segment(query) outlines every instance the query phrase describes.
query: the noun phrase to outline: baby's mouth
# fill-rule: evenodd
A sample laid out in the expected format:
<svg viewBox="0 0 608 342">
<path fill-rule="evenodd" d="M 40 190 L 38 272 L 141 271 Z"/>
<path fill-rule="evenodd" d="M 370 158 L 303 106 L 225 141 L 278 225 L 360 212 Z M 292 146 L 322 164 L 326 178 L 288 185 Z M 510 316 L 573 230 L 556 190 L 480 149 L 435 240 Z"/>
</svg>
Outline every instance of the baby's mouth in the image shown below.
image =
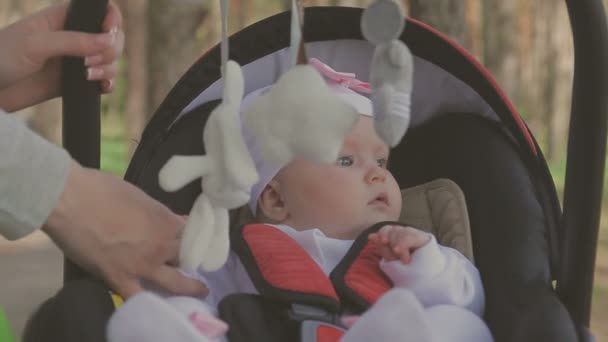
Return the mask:
<svg viewBox="0 0 608 342">
<path fill-rule="evenodd" d="M 373 205 L 379 204 L 388 206 L 389 204 L 388 199 L 388 195 L 385 193 L 381 193 L 368 203 L 368 204 Z"/>
</svg>

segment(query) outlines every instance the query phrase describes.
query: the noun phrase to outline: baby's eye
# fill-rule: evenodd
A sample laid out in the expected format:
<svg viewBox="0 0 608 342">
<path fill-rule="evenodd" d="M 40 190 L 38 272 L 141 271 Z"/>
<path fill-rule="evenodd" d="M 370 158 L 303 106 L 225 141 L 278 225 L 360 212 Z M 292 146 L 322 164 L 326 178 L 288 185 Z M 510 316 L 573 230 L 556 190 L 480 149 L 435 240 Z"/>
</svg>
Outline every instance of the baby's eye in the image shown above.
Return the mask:
<svg viewBox="0 0 608 342">
<path fill-rule="evenodd" d="M 354 158 L 351 156 L 342 156 L 337 159 L 336 164 L 341 167 L 348 167 L 353 165 L 354 163 Z"/>
<path fill-rule="evenodd" d="M 386 168 L 387 164 L 387 159 L 385 158 L 379 158 L 381 159 L 377 159 L 378 166 L 380 166 L 382 168 Z"/>
</svg>

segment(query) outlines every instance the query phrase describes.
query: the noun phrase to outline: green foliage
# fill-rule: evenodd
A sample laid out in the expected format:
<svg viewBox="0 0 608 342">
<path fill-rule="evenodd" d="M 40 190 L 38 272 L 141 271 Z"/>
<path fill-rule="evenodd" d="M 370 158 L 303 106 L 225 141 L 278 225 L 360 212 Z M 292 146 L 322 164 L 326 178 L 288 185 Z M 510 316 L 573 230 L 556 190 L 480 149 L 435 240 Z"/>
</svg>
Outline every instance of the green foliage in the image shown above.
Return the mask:
<svg viewBox="0 0 608 342">
<path fill-rule="evenodd" d="M 1 306 L 0 309 L 0 342 L 12 342 L 16 340 L 8 320 L 4 311 Z"/>
<path fill-rule="evenodd" d="M 108 115 L 103 117 L 102 122 L 101 158 L 101 169 L 119 176 L 123 176 L 128 165 L 129 158 L 128 145 L 125 134 L 125 124 L 124 115 L 116 115 Z"/>
<path fill-rule="evenodd" d="M 124 138 L 103 138 L 101 145 L 101 169 L 119 176 L 123 176 L 128 165 L 128 146 Z"/>
<path fill-rule="evenodd" d="M 550 163 L 549 166 L 551 173 L 559 195 L 560 199 L 563 198 L 563 194 L 566 176 L 566 158 L 562 157 L 557 161 Z M 608 169 L 604 168 L 604 174 L 603 197 L 604 201 L 608 200 Z"/>
</svg>

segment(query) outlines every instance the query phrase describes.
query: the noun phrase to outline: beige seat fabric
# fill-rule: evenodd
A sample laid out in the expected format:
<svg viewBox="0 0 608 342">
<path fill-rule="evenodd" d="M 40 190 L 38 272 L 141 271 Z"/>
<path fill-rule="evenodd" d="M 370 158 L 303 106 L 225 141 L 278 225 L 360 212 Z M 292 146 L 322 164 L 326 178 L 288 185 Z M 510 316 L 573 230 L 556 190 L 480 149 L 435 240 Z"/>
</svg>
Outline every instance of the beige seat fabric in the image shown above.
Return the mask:
<svg viewBox="0 0 608 342">
<path fill-rule="evenodd" d="M 473 255 L 469 220 L 463 192 L 455 183 L 447 179 L 439 179 L 418 186 L 402 190 L 403 204 L 402 214 L 399 221 L 410 226 L 433 233 L 437 238 L 440 244 L 454 248 L 473 261 Z M 238 226 L 255 222 L 248 207 L 244 206 L 231 214 L 231 224 Z"/>
<path fill-rule="evenodd" d="M 448 179 L 438 179 L 424 184 L 402 190 L 403 204 L 401 216 L 399 221 L 419 229 L 433 233 L 440 244 L 457 249 L 471 261 L 473 261 L 473 252 L 469 220 L 464 195 L 456 183 Z"/>
</svg>

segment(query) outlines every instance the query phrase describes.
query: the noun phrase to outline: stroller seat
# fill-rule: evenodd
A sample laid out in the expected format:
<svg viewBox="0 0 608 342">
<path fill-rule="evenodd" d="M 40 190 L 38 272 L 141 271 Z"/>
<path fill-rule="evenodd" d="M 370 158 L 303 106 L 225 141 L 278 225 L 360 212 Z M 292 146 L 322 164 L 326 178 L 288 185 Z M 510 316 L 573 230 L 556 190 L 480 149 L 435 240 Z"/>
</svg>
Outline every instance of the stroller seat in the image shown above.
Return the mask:
<svg viewBox="0 0 608 342">
<path fill-rule="evenodd" d="M 447 241 L 473 260 L 480 271 L 486 294 L 486 321 L 497 341 L 577 341 L 575 326 L 553 288 L 557 262 L 556 227 L 560 213 L 556 192 L 546 164 L 535 140 L 509 101 L 487 72 L 464 50 L 437 31 L 419 22 L 409 20 L 401 37 L 415 56 L 414 85 L 411 128 L 401 143 L 391 151 L 390 169 L 405 194 L 404 222 L 417 226 L 435 225 L 440 241 Z M 200 138 L 208 115 L 218 103 L 222 88 L 219 47 L 215 47 L 195 63 L 176 85 L 161 105 L 147 126 L 127 171 L 125 178 L 180 214 L 187 214 L 202 189 L 197 181 L 174 193 L 163 192 L 158 183 L 158 171 L 172 155 L 204 155 L 204 147 Z M 56 297 L 48 301 L 30 322 L 26 335 L 33 342 L 38 335 L 48 338 L 47 332 L 65 333 L 56 339 L 68 342 L 66 330 L 83 342 L 104 340 L 103 331 L 113 306 L 106 287 L 91 278 L 68 282 Z M 337 70 L 349 70 L 365 81 L 374 48 L 364 40 L 358 27 L 362 9 L 338 7 L 307 8 L 304 37 L 309 55 L 321 59 Z M 243 66 L 247 92 L 273 83 L 288 64 L 289 13 L 282 13 L 255 24 L 230 37 L 231 58 Z M 439 179 L 451 189 L 455 183 L 462 192 L 446 190 L 435 183 L 421 185 Z M 423 200 L 408 203 L 410 193 L 424 193 Z M 470 230 L 455 231 L 444 227 L 462 226 L 470 223 Z M 96 321 L 96 327 L 80 326 L 78 321 Z M 62 307 L 61 316 L 51 307 Z M 231 218 L 234 223 L 238 217 L 235 211 Z M 418 215 L 425 210 L 428 215 Z"/>
</svg>

